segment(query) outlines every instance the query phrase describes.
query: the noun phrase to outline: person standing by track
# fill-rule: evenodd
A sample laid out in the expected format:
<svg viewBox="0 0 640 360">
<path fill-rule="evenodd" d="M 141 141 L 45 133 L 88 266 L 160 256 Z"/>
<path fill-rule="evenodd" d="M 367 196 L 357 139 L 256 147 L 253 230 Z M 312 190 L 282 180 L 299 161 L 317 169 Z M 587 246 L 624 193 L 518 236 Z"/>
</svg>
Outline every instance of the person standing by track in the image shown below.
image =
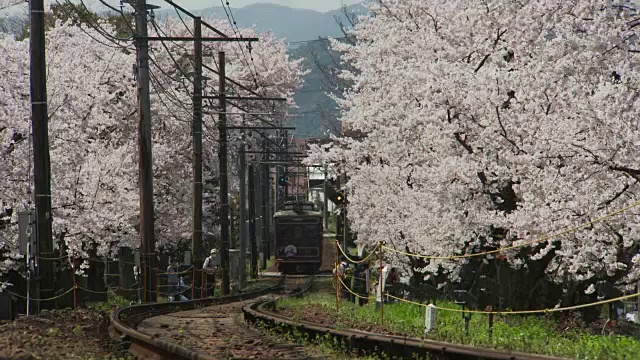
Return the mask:
<svg viewBox="0 0 640 360">
<path fill-rule="evenodd" d="M 218 269 L 217 251 L 215 249 L 211 249 L 210 255 L 205 260 L 203 264 L 203 270 L 206 274 L 206 296 L 214 296 L 215 284 L 215 275 Z M 205 284 L 202 285 L 205 286 Z"/>
</svg>

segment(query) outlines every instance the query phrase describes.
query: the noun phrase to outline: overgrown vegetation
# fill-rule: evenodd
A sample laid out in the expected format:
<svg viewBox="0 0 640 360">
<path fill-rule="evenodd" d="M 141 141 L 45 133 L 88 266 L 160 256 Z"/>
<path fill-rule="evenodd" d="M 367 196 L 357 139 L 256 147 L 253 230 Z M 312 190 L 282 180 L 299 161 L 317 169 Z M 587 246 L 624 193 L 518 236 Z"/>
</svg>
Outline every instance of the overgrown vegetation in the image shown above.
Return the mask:
<svg viewBox="0 0 640 360">
<path fill-rule="evenodd" d="M 465 334 L 463 316 L 458 312 L 437 311 L 437 330 L 426 337 L 428 339 L 485 347 L 591 360 L 632 359 L 640 357 L 640 342 L 629 336 L 611 334 L 607 335 L 597 335 L 584 328 L 562 329 L 558 320 L 553 315 L 533 316 L 523 316 L 505 315 L 495 316 L 492 335 L 489 334 L 488 315 L 473 314 L 469 326 L 469 334 Z M 335 327 L 365 328 L 368 330 L 381 331 L 421 338 L 425 337 L 424 328 L 425 308 L 406 303 L 384 304 L 384 320 L 381 321 L 380 312 L 374 311 L 374 303 L 360 307 L 342 299 L 339 313 L 336 317 L 336 300 L 334 294 L 318 293 L 302 298 L 289 298 L 278 300 L 277 310 L 290 309 L 295 312 L 294 318 L 312 320 L 322 317 L 333 319 Z M 439 306 L 454 308 L 460 308 L 452 303 L 440 302 Z"/>
<path fill-rule="evenodd" d="M 130 305 L 130 301 L 122 296 L 116 294 L 112 291 L 108 291 L 108 300 L 106 301 L 93 302 L 87 303 L 87 308 L 92 310 L 110 312 L 113 307 L 122 307 Z"/>
<path fill-rule="evenodd" d="M 297 332 L 289 333 L 281 331 L 266 326 L 259 322 L 256 327 L 266 336 L 277 342 L 294 343 L 305 346 L 305 351 L 308 356 L 321 356 L 328 359 L 337 360 L 349 359 L 368 360 L 378 359 L 376 357 L 362 356 L 356 356 L 351 354 L 329 335 L 324 336 L 311 341 L 307 334 Z"/>
</svg>

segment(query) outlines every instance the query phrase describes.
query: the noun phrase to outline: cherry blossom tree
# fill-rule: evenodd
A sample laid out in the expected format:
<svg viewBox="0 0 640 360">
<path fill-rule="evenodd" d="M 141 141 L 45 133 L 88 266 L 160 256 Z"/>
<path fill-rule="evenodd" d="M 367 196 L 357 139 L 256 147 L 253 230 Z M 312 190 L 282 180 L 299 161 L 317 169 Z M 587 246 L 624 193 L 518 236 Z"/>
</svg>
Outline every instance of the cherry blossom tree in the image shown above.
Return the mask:
<svg viewBox="0 0 640 360">
<path fill-rule="evenodd" d="M 72 256 L 84 257 L 87 253 L 89 243 L 97 244 L 99 254 L 107 254 L 119 246 L 132 246 L 133 221 L 137 208 L 137 199 L 135 169 L 135 125 L 132 108 L 135 103 L 135 89 L 130 67 L 125 65 L 133 60 L 132 55 L 95 43 L 98 33 L 90 29 L 59 23 L 47 32 L 47 66 L 50 152 L 52 184 L 53 230 L 59 241 L 64 240 Z M 3 95 L 2 106 L 2 163 L 10 165 L 1 167 L 0 174 L 3 180 L 0 195 L 5 207 L 13 209 L 11 223 L 15 224 L 17 211 L 31 206 L 32 188 L 32 151 L 30 139 L 29 41 L 16 41 L 10 38 L 2 38 L 1 43 L 4 69 L 0 87 Z M 15 246 L 16 226 L 10 226 L 7 231 L 2 231 L 3 243 Z"/>
<path fill-rule="evenodd" d="M 639 170 L 636 164 L 638 144 L 638 60 L 636 44 L 638 19 L 632 5 L 593 0 L 549 1 L 459 1 L 387 0 L 369 4 L 372 16 L 362 18 L 353 31 L 358 41 L 353 45 L 334 41 L 334 46 L 356 71 L 341 74 L 354 85 L 341 101 L 343 126 L 351 135 L 336 140 L 334 145 L 312 148 L 310 162 L 331 163 L 349 175 L 350 203 L 349 215 L 359 239 L 372 246 L 381 240 L 397 250 L 445 258 L 428 260 L 396 255 L 394 260 L 422 274 L 416 279 L 477 290 L 479 275 L 487 275 L 499 282 L 500 296 L 512 298 L 511 307 L 555 305 L 559 298 L 570 304 L 593 290 L 594 282 L 606 279 L 623 287 L 640 280 L 638 248 L 638 212 L 635 208 L 557 237 L 497 254 L 452 260 L 446 257 L 524 245 L 548 235 L 598 218 L 637 201 Z M 543 303 L 522 303 L 534 292 L 542 295 Z"/>
<path fill-rule="evenodd" d="M 58 244 L 64 244 L 72 257 L 87 259 L 94 250 L 99 255 L 113 256 L 120 247 L 137 248 L 138 200 L 137 171 L 137 115 L 136 84 L 131 69 L 135 61 L 135 52 L 130 41 L 116 39 L 126 34 L 127 22 L 120 22 L 117 29 L 109 21 L 95 17 L 88 19 L 66 16 L 67 22 L 56 22 L 47 32 L 49 130 L 52 177 L 53 230 Z M 170 42 L 155 42 L 150 45 L 156 232 L 158 250 L 169 251 L 190 238 L 192 175 L 191 163 L 192 81 L 189 73 L 193 71 L 191 46 Z M 0 187 L 0 246 L 2 253 L 0 275 L 15 267 L 20 257 L 17 253 L 17 212 L 31 207 L 32 188 L 31 161 L 33 156 L 30 143 L 29 50 L 28 39 L 19 41 L 7 36 L 0 39 L 3 73 L 0 83 L 0 142 L 1 146 Z M 205 54 L 227 50 L 227 76 L 260 95 L 290 97 L 301 79 L 300 61 L 289 61 L 284 42 L 271 34 L 258 34 L 252 29 L 235 29 L 246 37 L 261 37 L 261 42 L 254 44 L 251 52 L 234 44 L 205 46 Z M 210 231 L 219 222 L 212 209 L 217 206 L 217 105 L 206 102 L 205 107 L 205 142 L 204 165 L 206 222 Z M 150 25 L 150 36 L 180 35 L 189 36 L 189 31 L 179 20 L 168 20 Z M 230 103 L 226 111 L 238 113 L 274 111 L 273 107 L 263 103 Z M 230 116 L 229 124 L 255 124 L 261 121 L 251 116 Z M 207 19 L 222 31 L 232 34 L 232 29 L 221 22 Z M 218 68 L 212 57 L 207 57 L 204 64 L 213 69 Z M 237 85 L 231 85 L 231 91 L 246 95 Z M 204 76 L 217 79 L 213 72 L 205 70 Z M 204 92 L 215 95 L 210 85 Z M 240 140 L 236 133 L 230 140 Z M 275 109 L 284 110 L 282 103 Z M 60 6 L 59 11 L 69 10 Z"/>
</svg>

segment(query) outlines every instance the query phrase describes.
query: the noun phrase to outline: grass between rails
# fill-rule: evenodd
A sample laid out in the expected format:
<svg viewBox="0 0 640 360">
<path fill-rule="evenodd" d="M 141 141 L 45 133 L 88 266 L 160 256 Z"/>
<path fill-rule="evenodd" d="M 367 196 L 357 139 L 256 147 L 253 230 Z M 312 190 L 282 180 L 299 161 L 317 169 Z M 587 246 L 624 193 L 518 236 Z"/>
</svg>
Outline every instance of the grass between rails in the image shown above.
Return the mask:
<svg viewBox="0 0 640 360">
<path fill-rule="evenodd" d="M 437 311 L 437 329 L 426 337 L 430 339 L 475 346 L 589 360 L 620 359 L 640 359 L 640 342 L 631 337 L 618 335 L 594 335 L 583 329 L 575 329 L 561 333 L 557 330 L 558 322 L 550 316 L 527 316 L 507 315 L 495 316 L 492 337 L 488 331 L 488 315 L 474 314 L 471 318 L 468 337 L 464 329 L 464 321 L 460 312 Z M 278 300 L 277 309 L 281 311 L 288 309 L 294 312 L 297 319 L 317 322 L 323 318 L 330 319 L 335 326 L 341 328 L 349 327 L 375 331 L 383 331 L 420 338 L 424 336 L 425 308 L 405 303 L 384 304 L 384 320 L 381 325 L 380 313 L 374 310 L 374 303 L 360 307 L 343 300 L 340 304 L 340 313 L 336 315 L 336 303 L 335 294 L 315 293 L 302 298 L 287 298 Z M 440 302 L 439 306 L 456 308 L 456 304 Z"/>
</svg>

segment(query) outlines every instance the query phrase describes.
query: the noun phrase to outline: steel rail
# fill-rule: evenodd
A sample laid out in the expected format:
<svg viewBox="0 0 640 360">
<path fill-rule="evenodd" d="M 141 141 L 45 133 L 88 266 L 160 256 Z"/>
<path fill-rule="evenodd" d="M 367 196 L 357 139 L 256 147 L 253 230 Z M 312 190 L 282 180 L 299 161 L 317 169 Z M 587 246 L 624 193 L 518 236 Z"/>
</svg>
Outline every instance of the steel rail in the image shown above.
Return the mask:
<svg viewBox="0 0 640 360">
<path fill-rule="evenodd" d="M 269 310 L 274 308 L 276 300 L 269 300 L 243 306 L 245 320 L 251 323 L 259 322 L 271 328 L 290 332 L 305 333 L 311 338 L 319 338 L 325 336 L 330 336 L 344 346 L 361 354 L 371 355 L 371 353 L 392 355 L 393 357 L 406 358 L 424 357 L 442 359 L 488 359 L 511 360 L 540 360 L 567 359 L 557 357 L 519 352 L 514 352 L 449 343 L 424 339 L 380 334 L 351 329 L 347 330 L 339 330 L 335 328 L 315 323 L 299 320 L 295 321 L 289 318 L 276 314 Z"/>
<path fill-rule="evenodd" d="M 231 296 L 215 297 L 179 302 L 158 303 L 134 305 L 116 309 L 110 314 L 110 331 L 112 338 L 119 339 L 128 351 L 143 358 L 169 359 L 213 360 L 214 357 L 165 340 L 152 337 L 137 330 L 135 328 L 142 320 L 154 316 L 180 311 L 196 309 L 201 307 L 226 304 L 258 297 L 282 289 L 284 278 L 281 278 L 280 284 L 263 289 Z"/>
</svg>

